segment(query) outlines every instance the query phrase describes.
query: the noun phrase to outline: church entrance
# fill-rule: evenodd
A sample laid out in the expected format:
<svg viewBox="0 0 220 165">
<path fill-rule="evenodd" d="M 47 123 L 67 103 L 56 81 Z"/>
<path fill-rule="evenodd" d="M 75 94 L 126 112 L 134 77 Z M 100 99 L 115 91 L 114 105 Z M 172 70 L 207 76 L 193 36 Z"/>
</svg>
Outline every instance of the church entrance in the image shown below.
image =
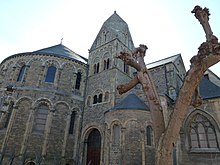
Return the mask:
<svg viewBox="0 0 220 165">
<path fill-rule="evenodd" d="M 97 129 L 93 129 L 95 130 L 91 131 L 88 137 L 87 144 L 87 155 L 86 164 L 91 165 L 100 165 L 100 161 L 101 147 L 101 137 L 100 133 Z"/>
</svg>

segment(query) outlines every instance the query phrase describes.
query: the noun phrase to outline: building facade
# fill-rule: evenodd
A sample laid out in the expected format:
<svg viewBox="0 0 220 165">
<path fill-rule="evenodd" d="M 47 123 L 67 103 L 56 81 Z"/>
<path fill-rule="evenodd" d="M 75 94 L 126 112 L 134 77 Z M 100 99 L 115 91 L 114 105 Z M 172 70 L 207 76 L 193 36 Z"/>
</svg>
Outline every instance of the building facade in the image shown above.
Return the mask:
<svg viewBox="0 0 220 165">
<path fill-rule="evenodd" d="M 1 109 L 0 118 L 0 163 L 7 164 L 40 165 L 73 165 L 77 164 L 90 165 L 154 165 L 154 153 L 153 128 L 150 110 L 140 84 L 126 94 L 119 95 L 116 89 L 118 85 L 126 83 L 134 77 L 136 73 L 135 69 L 124 64 L 117 56 L 121 51 L 131 52 L 135 47 L 127 24 L 115 11 L 103 24 L 89 51 L 89 59 L 83 57 L 61 44 L 35 51 L 16 54 L 8 57 L 0 65 L 0 105 Z M 180 138 L 173 151 L 173 164 L 185 165 L 210 164 L 216 165 L 220 163 L 220 80 L 212 71 L 207 71 L 200 85 L 200 90 L 203 100 L 203 104 L 196 108 L 190 107 L 180 133 Z M 152 75 L 157 90 L 159 94 L 164 114 L 165 122 L 167 123 L 185 76 L 186 72 L 180 53 L 173 56 L 151 63 L 147 65 Z"/>
</svg>

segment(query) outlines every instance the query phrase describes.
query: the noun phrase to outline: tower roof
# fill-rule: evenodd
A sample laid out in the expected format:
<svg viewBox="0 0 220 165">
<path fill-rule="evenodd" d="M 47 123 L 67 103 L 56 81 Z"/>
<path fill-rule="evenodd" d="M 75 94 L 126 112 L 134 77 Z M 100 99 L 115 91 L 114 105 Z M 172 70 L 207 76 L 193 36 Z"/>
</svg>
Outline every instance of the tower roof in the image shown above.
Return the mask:
<svg viewBox="0 0 220 165">
<path fill-rule="evenodd" d="M 126 45 L 128 45 L 125 42 L 125 37 L 129 40 L 133 47 L 133 42 L 131 36 L 128 26 L 128 25 L 114 10 L 114 12 L 103 24 L 95 40 L 90 49 L 90 51 L 96 48 L 98 43 L 100 42 L 99 39 L 100 41 L 103 37 L 103 34 L 108 35 L 107 41 L 105 42 L 108 42 L 116 38 L 117 38 L 123 43 Z"/>
<path fill-rule="evenodd" d="M 121 109 L 126 110 L 143 110 L 150 111 L 149 107 L 138 97 L 134 94 L 129 94 L 129 95 L 125 97 L 122 101 L 113 107 L 110 111 L 115 110 L 123 110 Z"/>
</svg>

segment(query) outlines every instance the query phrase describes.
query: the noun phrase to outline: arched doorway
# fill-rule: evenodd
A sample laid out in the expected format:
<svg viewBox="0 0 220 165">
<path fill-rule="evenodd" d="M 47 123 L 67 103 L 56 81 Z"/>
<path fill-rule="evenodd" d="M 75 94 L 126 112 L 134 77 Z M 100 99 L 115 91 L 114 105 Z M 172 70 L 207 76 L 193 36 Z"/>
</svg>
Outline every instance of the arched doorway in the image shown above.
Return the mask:
<svg viewBox="0 0 220 165">
<path fill-rule="evenodd" d="M 91 131 L 88 137 L 87 144 L 87 155 L 86 164 L 93 165 L 100 165 L 100 161 L 101 147 L 101 137 L 100 132 L 96 129 L 95 129 Z"/>
<path fill-rule="evenodd" d="M 33 161 L 29 161 L 24 165 L 36 165 Z"/>
</svg>

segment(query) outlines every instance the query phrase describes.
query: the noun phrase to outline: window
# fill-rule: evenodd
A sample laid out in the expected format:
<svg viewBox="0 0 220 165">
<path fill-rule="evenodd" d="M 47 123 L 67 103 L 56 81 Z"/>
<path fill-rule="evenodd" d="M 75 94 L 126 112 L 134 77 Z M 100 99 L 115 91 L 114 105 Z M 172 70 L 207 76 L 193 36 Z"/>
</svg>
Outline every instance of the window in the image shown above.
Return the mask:
<svg viewBox="0 0 220 165">
<path fill-rule="evenodd" d="M 26 66 L 24 65 L 23 65 L 20 70 L 17 80 L 17 82 L 21 82 L 23 79 L 25 71 Z"/>
<path fill-rule="evenodd" d="M 119 143 L 120 145 L 120 126 L 117 124 L 116 123 L 113 127 L 113 143 L 118 145 Z"/>
<path fill-rule="evenodd" d="M 94 65 L 94 74 L 99 73 L 99 63 L 95 64 Z"/>
<path fill-rule="evenodd" d="M 94 95 L 93 100 L 93 104 L 96 104 L 98 100 L 97 95 Z"/>
<path fill-rule="evenodd" d="M 75 89 L 80 89 L 80 86 L 82 74 L 79 72 L 78 71 L 77 75 L 75 87 Z"/>
<path fill-rule="evenodd" d="M 55 78 L 56 72 L 56 67 L 52 66 L 50 66 L 47 71 L 46 78 L 45 77 L 45 82 L 48 82 L 53 83 Z"/>
<path fill-rule="evenodd" d="M 192 119 L 188 127 L 189 129 L 189 137 L 188 135 L 189 140 L 189 144 L 191 149 L 208 148 L 219 148 L 218 140 L 215 128 L 213 124 L 208 120 L 208 118 L 200 114 L 196 114 Z"/>
<path fill-rule="evenodd" d="M 102 94 L 99 94 L 98 101 L 98 103 L 101 103 L 102 101 Z"/>
<path fill-rule="evenodd" d="M 104 60 L 104 70 L 108 70 L 110 67 L 110 62 L 109 58 L 106 60 Z"/>
<path fill-rule="evenodd" d="M 153 130 L 151 126 L 147 126 L 146 130 L 147 136 L 147 145 L 152 146 L 153 144 Z"/>
<path fill-rule="evenodd" d="M 69 133 L 69 134 L 73 134 L 74 127 L 75 119 L 75 112 L 72 112 L 70 120 Z"/>
<path fill-rule="evenodd" d="M 34 125 L 33 130 L 35 132 L 43 133 L 46 125 L 47 118 L 49 111 L 48 107 L 45 105 L 40 105 L 37 110 L 36 112 Z"/>
</svg>

